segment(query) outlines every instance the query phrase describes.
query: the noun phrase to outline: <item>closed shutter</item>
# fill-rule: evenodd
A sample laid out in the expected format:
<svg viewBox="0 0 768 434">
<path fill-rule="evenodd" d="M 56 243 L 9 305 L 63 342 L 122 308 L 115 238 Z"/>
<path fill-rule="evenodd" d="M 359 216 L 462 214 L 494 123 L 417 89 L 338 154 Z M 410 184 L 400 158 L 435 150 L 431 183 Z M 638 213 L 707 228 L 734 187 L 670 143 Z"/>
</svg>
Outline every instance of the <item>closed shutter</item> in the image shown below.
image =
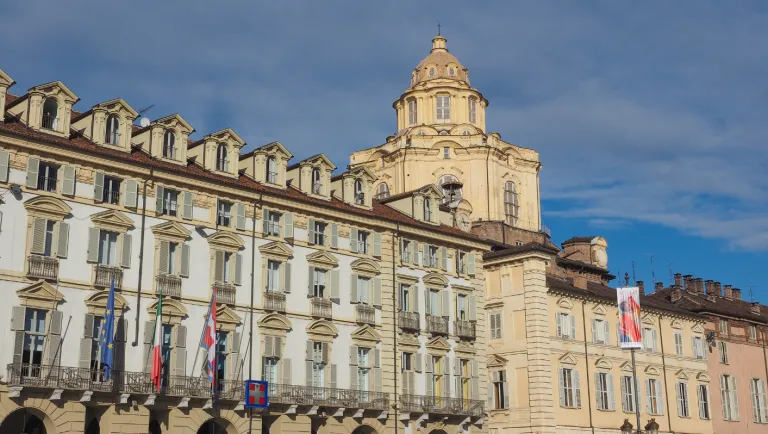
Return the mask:
<svg viewBox="0 0 768 434">
<path fill-rule="evenodd" d="M 564 370 L 562 368 L 558 368 L 558 381 L 560 394 L 559 392 L 559 402 L 561 407 L 566 407 L 566 399 L 565 380 L 564 376 L 565 376 Z"/>
<path fill-rule="evenodd" d="M 422 266 L 427 268 L 430 264 L 429 251 L 429 246 L 427 243 L 423 243 L 422 246 Z"/>
<path fill-rule="evenodd" d="M 63 168 L 63 176 L 62 191 L 61 189 L 63 195 L 74 195 L 75 189 L 75 167 L 66 165 Z"/>
<path fill-rule="evenodd" d="M 284 293 L 291 293 L 291 265 L 288 261 L 281 264 L 280 269 L 283 275 L 281 281 L 283 285 L 282 289 Z"/>
<path fill-rule="evenodd" d="M 190 246 L 184 242 L 181 246 L 181 258 L 180 277 L 189 277 L 190 269 Z"/>
<path fill-rule="evenodd" d="M 113 357 L 114 370 L 118 372 L 125 372 L 125 354 L 128 329 L 128 320 L 121 318 L 117 320 L 116 326 L 115 347 L 115 351 Z"/>
<path fill-rule="evenodd" d="M 96 202 L 103 202 L 104 182 L 104 173 L 100 172 L 96 172 L 94 178 L 94 195 L 93 197 Z"/>
<path fill-rule="evenodd" d="M 267 235 L 269 231 L 269 211 L 266 207 L 262 207 L 262 231 L 263 235 Z"/>
<path fill-rule="evenodd" d="M 81 340 L 80 347 L 79 368 L 90 369 L 91 361 L 91 354 L 93 339 L 94 327 L 93 329 L 94 315 L 90 314 L 85 314 L 84 332 Z"/>
<path fill-rule="evenodd" d="M 314 245 L 316 231 L 315 230 L 315 220 L 309 217 L 307 225 L 308 235 L 308 244 L 312 245 L 313 243 Z"/>
<path fill-rule="evenodd" d="M 616 408 L 614 383 L 612 374 L 608 373 L 606 376 L 607 387 L 608 397 L 608 410 L 614 411 Z"/>
<path fill-rule="evenodd" d="M 330 387 L 331 389 L 336 389 L 338 388 L 337 365 L 335 364 L 331 364 L 330 367 Z M 335 396 L 335 390 L 332 392 Z"/>
<path fill-rule="evenodd" d="M 264 346 L 263 353 L 264 357 L 273 357 L 274 355 L 274 337 L 272 336 L 266 335 L 268 336 L 264 336 Z"/>
<path fill-rule="evenodd" d="M 581 408 L 581 401 L 580 380 L 580 376 L 578 371 L 572 370 L 571 372 L 573 376 L 573 380 L 575 396 L 575 408 Z"/>
<path fill-rule="evenodd" d="M 338 240 L 339 236 L 338 232 L 338 224 L 334 223 L 331 226 L 331 245 L 330 243 L 331 248 L 338 248 Z"/>
<path fill-rule="evenodd" d="M 664 414 L 664 407 L 665 409 L 664 398 L 662 392 L 662 380 L 661 382 L 660 380 L 655 382 L 657 400 L 658 404 L 659 410 L 658 414 Z"/>
<path fill-rule="evenodd" d="M 167 274 L 169 270 L 168 266 L 169 264 L 169 243 L 166 241 L 160 241 L 158 257 L 158 274 Z"/>
<path fill-rule="evenodd" d="M 36 189 L 38 182 L 39 162 L 38 158 L 29 157 L 27 163 L 26 186 L 29 188 Z"/>
<path fill-rule="evenodd" d="M 337 304 L 341 303 L 340 302 L 339 287 L 340 274 L 339 270 L 331 270 L 329 274 L 330 274 L 330 285 L 331 291 L 330 295 L 331 301 Z"/>
<path fill-rule="evenodd" d="M 350 228 L 350 251 L 353 253 L 358 253 L 358 245 L 357 241 L 358 237 L 358 229 L 356 228 Z"/>
<path fill-rule="evenodd" d="M 234 281 L 235 285 L 242 285 L 242 272 L 243 258 L 242 254 L 239 254 L 239 253 L 235 255 L 235 274 Z"/>
<path fill-rule="evenodd" d="M 475 254 L 476 253 L 472 252 L 468 254 L 467 273 L 470 277 L 475 275 Z"/>
<path fill-rule="evenodd" d="M 610 343 L 609 323 L 606 319 L 602 322 L 603 330 L 603 335 L 604 343 L 607 345 L 611 344 Z"/>
<path fill-rule="evenodd" d="M 353 273 L 352 275 L 351 273 L 350 286 L 350 303 L 353 304 L 357 304 L 358 302 L 357 287 L 358 275 Z"/>
<path fill-rule="evenodd" d="M 381 288 L 381 278 L 377 276 L 373 278 L 373 303 L 374 307 L 381 309 L 382 305 Z"/>
<path fill-rule="evenodd" d="M 373 256 L 380 257 L 382 256 L 382 237 L 381 233 L 377 232 L 373 232 Z"/>
<path fill-rule="evenodd" d="M 471 395 L 472 399 L 480 399 L 479 392 L 479 368 L 477 360 L 470 360 L 470 367 L 471 381 L 470 379 Z"/>
<path fill-rule="evenodd" d="M 150 353 L 152 350 L 152 345 L 154 336 L 155 321 L 146 321 L 144 328 L 144 336 L 143 342 L 144 350 L 143 354 L 144 372 L 147 373 L 151 372 L 152 361 L 151 360 Z"/>
<path fill-rule="evenodd" d="M 308 269 L 308 275 L 307 296 L 309 298 L 313 298 L 314 296 L 314 275 L 315 267 L 309 266 Z"/>
<path fill-rule="evenodd" d="M 163 212 L 164 190 L 164 187 L 159 185 L 158 185 L 156 189 L 156 213 L 158 214 L 162 214 Z"/>
<path fill-rule="evenodd" d="M 349 356 L 350 374 L 350 390 L 358 390 L 358 366 L 357 355 L 358 347 L 353 344 L 350 348 Z"/>
<path fill-rule="evenodd" d="M 591 320 L 592 324 L 592 341 L 593 343 L 597 343 L 599 339 L 598 328 L 599 323 L 597 319 L 593 319 Z"/>
<path fill-rule="evenodd" d="M 68 249 L 69 231 L 69 224 L 65 222 L 58 222 L 57 227 L 58 236 L 57 243 L 56 256 L 60 258 L 67 258 Z"/>
<path fill-rule="evenodd" d="M 282 377 L 280 382 L 285 385 L 292 385 L 292 374 L 291 359 L 287 358 L 281 360 L 282 373 Z"/>
<path fill-rule="evenodd" d="M 4 183 L 8 182 L 9 174 L 9 151 L 0 150 L 0 182 Z"/>
<path fill-rule="evenodd" d="M 224 261 L 224 252 L 219 251 L 215 251 L 214 256 L 214 282 L 224 282 L 224 270 L 225 266 Z"/>
<path fill-rule="evenodd" d="M 185 376 L 186 360 L 186 326 L 178 325 L 174 328 L 174 332 L 172 336 L 173 340 L 173 355 L 172 357 L 174 361 L 173 368 L 173 375 L 178 376 Z"/>
<path fill-rule="evenodd" d="M 441 308 L 440 311 L 442 316 L 448 318 L 450 316 L 451 307 L 449 289 L 443 289 L 442 292 Z"/>
<path fill-rule="evenodd" d="M 294 216 L 292 212 L 286 212 L 283 216 L 284 223 L 283 228 L 283 238 L 294 238 L 294 229 L 293 218 Z"/>
<path fill-rule="evenodd" d="M 442 383 L 443 381 L 442 390 L 442 395 L 447 398 L 450 398 L 451 394 L 450 380 L 451 378 L 449 367 L 449 360 L 447 356 L 443 358 L 443 362 Z"/>
<path fill-rule="evenodd" d="M 447 255 L 447 248 L 442 246 L 441 251 L 441 259 L 440 257 L 441 263 L 441 269 L 445 271 L 447 270 Z"/>
<path fill-rule="evenodd" d="M 374 392 L 382 392 L 383 382 L 383 375 L 381 365 L 380 355 L 380 351 L 377 347 L 374 350 L 374 367 L 373 371 L 374 383 Z"/>
<path fill-rule="evenodd" d="M 308 388 L 313 386 L 313 361 L 311 360 L 306 360 L 305 363 L 305 384 Z"/>
<path fill-rule="evenodd" d="M 186 191 L 183 194 L 183 201 L 182 218 L 190 221 L 193 217 L 194 195 L 192 192 Z"/>
<path fill-rule="evenodd" d="M 52 366 L 54 365 L 58 365 L 61 357 L 61 350 L 60 346 L 61 340 L 63 312 L 59 311 L 51 311 L 51 316 L 47 342 L 47 351 L 44 364 Z"/>
<path fill-rule="evenodd" d="M 245 230 L 246 222 L 246 214 L 245 216 L 246 209 L 245 205 L 239 203 L 235 204 L 236 210 L 236 220 L 235 225 L 236 229 L 241 230 Z"/>
<path fill-rule="evenodd" d="M 424 378 L 425 380 L 425 394 L 428 398 L 434 396 L 433 372 L 434 366 L 434 361 L 431 355 L 427 354 L 425 358 Z"/>
<path fill-rule="evenodd" d="M 137 181 L 133 180 L 126 180 L 126 189 L 125 206 L 131 208 L 136 208 L 138 204 L 138 185 Z"/>
<path fill-rule="evenodd" d="M 410 259 L 412 264 L 418 266 L 419 262 L 418 260 L 419 244 L 417 241 L 411 241 L 409 244 L 409 253 Z"/>
<path fill-rule="evenodd" d="M 230 340 L 231 340 L 230 351 L 228 357 L 227 364 L 229 368 L 229 373 L 227 379 L 236 381 L 240 380 L 241 373 L 239 368 L 240 366 L 240 345 L 241 333 L 236 332 L 232 332 Z"/>
<path fill-rule="evenodd" d="M 32 230 L 32 242 L 30 250 L 32 254 L 39 254 L 41 255 L 45 253 L 45 244 L 47 221 L 46 219 L 36 217 L 33 221 Z"/>
<path fill-rule="evenodd" d="M 732 420 L 739 420 L 740 417 L 739 412 L 738 397 L 736 381 L 735 377 L 732 376 L 728 377 L 730 385 L 730 398 L 732 405 Z"/>
<path fill-rule="evenodd" d="M 131 264 L 132 246 L 132 236 L 129 234 L 123 234 L 122 237 L 121 267 L 125 268 L 130 268 Z"/>
<path fill-rule="evenodd" d="M 92 227 L 93 228 L 89 228 L 89 233 L 87 255 L 87 261 L 93 263 L 98 262 L 99 247 L 100 235 L 100 229 Z"/>
<path fill-rule="evenodd" d="M 568 315 L 568 318 L 570 322 L 570 327 L 569 336 L 572 340 L 576 338 L 576 327 L 575 316 L 573 315 Z"/>
</svg>

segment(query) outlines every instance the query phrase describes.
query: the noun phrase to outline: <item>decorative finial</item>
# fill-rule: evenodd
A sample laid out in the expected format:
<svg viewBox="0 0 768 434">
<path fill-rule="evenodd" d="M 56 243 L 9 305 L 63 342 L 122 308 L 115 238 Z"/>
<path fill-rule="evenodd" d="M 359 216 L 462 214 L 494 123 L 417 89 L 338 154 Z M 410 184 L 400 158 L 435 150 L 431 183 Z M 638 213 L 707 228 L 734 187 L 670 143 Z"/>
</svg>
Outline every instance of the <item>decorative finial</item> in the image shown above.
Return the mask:
<svg viewBox="0 0 768 434">
<path fill-rule="evenodd" d="M 625 286 L 628 286 L 629 279 L 629 275 L 628 272 L 625 272 L 624 278 L 625 280 Z"/>
<path fill-rule="evenodd" d="M 438 36 L 442 35 L 441 34 L 441 25 L 439 21 L 438 22 L 437 26 L 438 28 Z"/>
</svg>

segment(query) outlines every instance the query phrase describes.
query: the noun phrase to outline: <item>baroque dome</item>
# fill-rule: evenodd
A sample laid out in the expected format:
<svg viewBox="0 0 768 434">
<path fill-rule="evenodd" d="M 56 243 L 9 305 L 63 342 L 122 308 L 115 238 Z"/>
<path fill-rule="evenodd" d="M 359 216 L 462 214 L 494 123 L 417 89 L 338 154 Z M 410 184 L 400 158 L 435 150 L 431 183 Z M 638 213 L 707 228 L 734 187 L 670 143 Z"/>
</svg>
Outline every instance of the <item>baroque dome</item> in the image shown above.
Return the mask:
<svg viewBox="0 0 768 434">
<path fill-rule="evenodd" d="M 469 75 L 468 71 L 458 60 L 455 56 L 448 51 L 446 38 L 438 34 L 432 41 L 432 48 L 430 54 L 423 59 L 413 71 L 411 81 L 411 88 L 418 84 L 437 79 L 447 79 L 461 81 L 469 85 Z"/>
</svg>

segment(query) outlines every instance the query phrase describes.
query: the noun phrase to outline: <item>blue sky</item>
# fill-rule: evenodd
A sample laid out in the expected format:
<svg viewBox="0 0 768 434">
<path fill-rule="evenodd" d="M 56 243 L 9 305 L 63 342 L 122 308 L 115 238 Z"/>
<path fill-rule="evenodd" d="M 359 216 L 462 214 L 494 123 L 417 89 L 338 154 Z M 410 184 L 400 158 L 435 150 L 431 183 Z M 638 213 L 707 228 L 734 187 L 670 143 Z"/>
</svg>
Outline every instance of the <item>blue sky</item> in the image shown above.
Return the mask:
<svg viewBox="0 0 768 434">
<path fill-rule="evenodd" d="M 177 111 L 202 134 L 230 126 L 252 146 L 279 139 L 298 159 L 322 150 L 343 169 L 351 151 L 382 143 L 397 128 L 391 104 L 408 85 L 411 70 L 427 53 L 439 19 L 450 50 L 470 69 L 473 83 L 490 100 L 487 125 L 509 142 L 539 150 L 542 159 L 541 188 L 544 219 L 557 243 L 573 235 L 604 235 L 609 243 L 610 271 L 625 273 L 636 263 L 637 280 L 652 281 L 650 259 L 653 255 L 656 277 L 668 283 L 670 270 L 735 285 L 748 297 L 750 284 L 756 300 L 768 302 L 768 284 L 764 277 L 768 247 L 768 46 L 768 3 L 759 1 L 648 1 L 644 2 L 490 1 L 304 1 L 207 1 L 57 2 L 31 0 L 6 4 L 0 19 L 0 37 L 4 42 L 0 67 L 18 81 L 15 92 L 59 78 L 81 97 L 80 109 L 119 96 L 138 109 L 155 104 L 148 116 L 155 118 Z"/>
</svg>

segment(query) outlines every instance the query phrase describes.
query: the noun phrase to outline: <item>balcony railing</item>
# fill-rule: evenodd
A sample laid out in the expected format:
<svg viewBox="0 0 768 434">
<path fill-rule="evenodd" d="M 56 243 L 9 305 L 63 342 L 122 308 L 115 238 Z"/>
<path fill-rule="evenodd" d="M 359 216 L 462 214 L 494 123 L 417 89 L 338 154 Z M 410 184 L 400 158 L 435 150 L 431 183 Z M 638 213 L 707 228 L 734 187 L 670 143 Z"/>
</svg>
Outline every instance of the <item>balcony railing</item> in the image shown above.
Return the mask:
<svg viewBox="0 0 768 434">
<path fill-rule="evenodd" d="M 286 310 L 286 298 L 285 294 L 281 292 L 271 291 L 266 291 L 264 294 L 264 309 L 273 311 L 282 312 L 284 313 Z"/>
<path fill-rule="evenodd" d="M 385 393 L 344 389 L 276 384 L 269 384 L 269 401 L 282 404 L 299 404 L 346 408 L 387 410 L 389 406 L 389 395 Z"/>
<path fill-rule="evenodd" d="M 164 296 L 168 296 L 181 297 L 181 279 L 179 276 L 167 274 L 161 274 L 156 277 L 156 293 Z"/>
<path fill-rule="evenodd" d="M 56 116 L 48 114 L 44 114 L 42 118 L 42 127 L 46 129 L 53 130 L 57 130 L 58 128 L 58 119 Z"/>
<path fill-rule="evenodd" d="M 216 292 L 217 298 L 217 303 L 230 304 L 235 304 L 235 300 L 236 290 L 234 285 L 230 283 L 218 282 L 214 282 L 213 287 Z"/>
<path fill-rule="evenodd" d="M 401 329 L 416 330 L 420 330 L 419 323 L 419 313 L 415 312 L 409 312 L 401 311 L 399 313 L 398 324 Z"/>
<path fill-rule="evenodd" d="M 358 304 L 356 307 L 356 317 L 357 323 L 375 325 L 375 308 L 371 306 L 364 304 Z"/>
<path fill-rule="evenodd" d="M 118 205 L 119 203 L 120 192 L 118 191 L 106 190 L 105 188 L 103 195 L 103 202 L 105 203 Z"/>
<path fill-rule="evenodd" d="M 462 320 L 457 320 L 454 324 L 454 330 L 456 335 L 462 338 L 476 339 L 476 326 L 475 322 L 473 322 Z"/>
<path fill-rule="evenodd" d="M 123 271 L 121 267 L 99 264 L 95 265 L 95 277 L 94 286 L 103 287 L 110 287 L 113 279 L 114 279 L 114 285 L 115 289 L 121 289 L 122 285 Z"/>
<path fill-rule="evenodd" d="M 444 317 L 428 315 L 426 317 L 427 327 L 427 331 L 431 333 L 444 334 L 448 334 L 448 318 Z"/>
<path fill-rule="evenodd" d="M 53 280 L 57 280 L 59 268 L 59 263 L 58 259 L 44 256 L 34 255 L 28 256 L 28 276 L 34 278 Z"/>
<path fill-rule="evenodd" d="M 418 412 L 438 414 L 453 414 L 479 417 L 483 416 L 484 408 L 484 404 L 482 400 L 471 400 L 460 398 L 453 398 L 416 395 L 399 395 L 400 407 L 400 411 L 405 412 Z"/>
<path fill-rule="evenodd" d="M 312 316 L 327 319 L 332 319 L 332 304 L 331 300 L 318 297 L 311 298 Z"/>
<path fill-rule="evenodd" d="M 38 178 L 37 189 L 50 192 L 56 192 L 57 179 L 55 176 L 51 177 L 52 176 L 39 175 Z"/>
</svg>

